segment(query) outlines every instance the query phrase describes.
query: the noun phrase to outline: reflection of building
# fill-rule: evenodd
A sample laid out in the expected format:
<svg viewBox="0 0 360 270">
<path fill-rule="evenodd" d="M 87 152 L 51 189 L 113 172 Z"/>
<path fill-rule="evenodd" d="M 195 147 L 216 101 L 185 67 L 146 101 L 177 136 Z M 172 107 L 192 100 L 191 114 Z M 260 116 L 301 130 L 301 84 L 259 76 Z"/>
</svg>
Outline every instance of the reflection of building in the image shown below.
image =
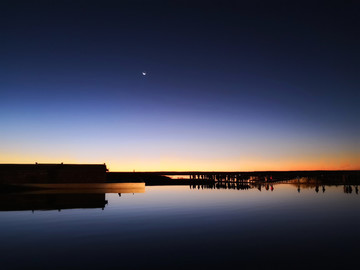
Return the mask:
<svg viewBox="0 0 360 270">
<path fill-rule="evenodd" d="M 105 194 L 110 193 L 122 194 L 123 193 L 145 193 L 145 183 L 104 183 L 102 184 L 32 184 L 30 188 L 22 188 L 10 189 L 6 191 L 0 189 L 0 211 L 12 211 L 35 210 L 56 210 L 80 208 L 100 208 L 104 209 L 108 202 L 105 198 Z M 45 188 L 35 188 L 36 185 L 44 186 L 45 185 L 51 185 L 51 187 Z"/>
<path fill-rule="evenodd" d="M 0 211 L 8 211 L 39 210 L 57 210 L 79 208 L 104 208 L 107 203 L 107 200 L 105 200 L 105 194 L 56 194 L 16 193 L 2 193 L 0 196 Z"/>
</svg>

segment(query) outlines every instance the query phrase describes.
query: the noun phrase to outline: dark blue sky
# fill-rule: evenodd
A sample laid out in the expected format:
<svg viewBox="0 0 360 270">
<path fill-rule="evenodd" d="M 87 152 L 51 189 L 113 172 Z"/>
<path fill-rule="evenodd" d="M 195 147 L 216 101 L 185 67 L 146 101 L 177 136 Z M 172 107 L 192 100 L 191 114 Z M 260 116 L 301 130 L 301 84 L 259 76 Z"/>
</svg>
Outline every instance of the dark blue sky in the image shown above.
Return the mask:
<svg viewBox="0 0 360 270">
<path fill-rule="evenodd" d="M 197 167 L 191 169 L 242 169 L 297 168 L 301 169 L 312 168 L 317 164 L 320 168 L 355 168 L 360 160 L 360 90 L 360 36 L 359 30 L 360 4 L 354 1 L 198 1 L 3 1 L 0 5 L 1 31 L 0 90 L 0 120 L 3 131 L 0 135 L 0 157 L 3 162 L 32 162 L 35 158 L 44 161 L 106 162 L 119 169 L 160 169 Z"/>
</svg>

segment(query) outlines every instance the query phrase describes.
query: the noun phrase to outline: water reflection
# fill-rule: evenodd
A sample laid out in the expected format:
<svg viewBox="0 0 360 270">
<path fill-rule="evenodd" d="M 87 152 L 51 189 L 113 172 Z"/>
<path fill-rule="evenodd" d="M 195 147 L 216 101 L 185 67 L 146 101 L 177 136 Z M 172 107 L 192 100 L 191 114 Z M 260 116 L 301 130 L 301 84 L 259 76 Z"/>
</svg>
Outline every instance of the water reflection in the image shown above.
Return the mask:
<svg viewBox="0 0 360 270">
<path fill-rule="evenodd" d="M 189 186 L 191 190 L 192 189 L 225 189 L 244 190 L 250 189 L 252 188 L 251 185 L 245 183 L 237 182 L 215 182 L 213 183 L 197 185 L 195 184 Z"/>
<path fill-rule="evenodd" d="M 108 202 L 105 198 L 105 194 L 89 194 L 85 193 L 81 194 L 36 194 L 13 193 L 9 194 L 0 194 L 0 211 L 23 211 L 30 210 L 33 212 L 37 210 L 55 210 L 60 211 L 66 209 L 71 209 L 80 208 L 84 209 L 89 208 L 89 209 L 96 208 L 104 209 Z"/>
<path fill-rule="evenodd" d="M 101 191 L 96 193 L 90 190 L 53 190 L 42 190 L 26 192 L 4 192 L 0 193 L 0 211 L 20 211 L 55 210 L 60 211 L 66 209 L 104 209 L 108 204 L 108 200 L 106 200 L 106 193 Z M 277 187 L 285 184 L 283 183 L 253 183 L 231 182 L 216 182 L 205 184 L 195 184 L 189 185 L 189 190 L 235 190 L 240 191 L 255 190 L 269 192 L 276 192 Z M 316 193 L 325 193 L 329 187 L 337 187 L 336 192 L 342 191 L 347 194 L 359 194 L 359 189 L 358 185 L 331 185 L 314 181 L 314 179 L 295 179 L 287 182 L 285 186 L 293 187 L 299 194 L 304 190 L 312 190 Z M 122 190 L 107 190 L 107 193 L 117 193 L 118 198 L 122 198 L 122 193 L 129 193 L 133 195 L 146 192 L 144 186 L 140 187 L 131 182 L 131 185 Z"/>
<path fill-rule="evenodd" d="M 283 184 L 267 183 L 218 183 L 214 185 L 148 186 L 144 193 L 129 192 L 93 193 L 60 193 L 42 191 L 0 193 L 0 233 L 0 263 L 1 269 L 23 269 L 35 265 L 40 269 L 45 269 L 54 264 L 59 269 L 96 269 L 120 267 L 126 269 L 233 269 L 235 264 L 243 269 L 306 269 L 310 268 L 327 269 L 351 269 L 351 265 L 356 262 L 358 247 L 360 216 L 355 214 L 360 211 L 358 185 L 332 185 L 324 183 L 310 183 L 296 179 L 290 183 Z M 58 209 L 69 209 L 59 213 Z"/>
<path fill-rule="evenodd" d="M 346 193 L 351 194 L 353 191 L 353 187 L 349 185 L 344 185 L 344 193 Z M 357 195 L 359 193 L 358 186 L 354 186 L 354 190 Z"/>
</svg>

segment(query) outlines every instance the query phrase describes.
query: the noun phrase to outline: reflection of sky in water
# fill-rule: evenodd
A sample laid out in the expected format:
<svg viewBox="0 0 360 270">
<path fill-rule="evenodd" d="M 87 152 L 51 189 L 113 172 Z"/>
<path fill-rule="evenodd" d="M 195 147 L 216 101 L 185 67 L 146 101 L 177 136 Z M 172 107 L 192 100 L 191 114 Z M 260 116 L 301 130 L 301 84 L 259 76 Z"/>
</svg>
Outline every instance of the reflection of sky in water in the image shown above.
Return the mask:
<svg viewBox="0 0 360 270">
<path fill-rule="evenodd" d="M 0 225 L 1 237 L 0 249 L 2 256 L 0 260 L 3 264 L 20 268 L 29 262 L 44 266 L 52 266 L 54 262 L 60 267 L 68 266 L 93 268 L 109 266 L 130 267 L 161 267 L 184 268 L 229 267 L 243 258 L 241 265 L 255 267 L 281 266 L 295 268 L 314 266 L 322 267 L 349 266 L 353 261 L 353 254 L 358 246 L 360 218 L 360 196 L 354 193 L 345 195 L 342 187 L 326 187 L 325 193 L 316 193 L 314 189 L 302 189 L 299 194 L 294 185 L 275 185 L 275 191 L 270 191 L 253 189 L 240 191 L 232 190 L 191 189 L 187 186 L 146 187 L 146 193 L 136 194 L 107 194 L 106 198 L 109 202 L 104 211 L 100 209 L 80 209 L 57 211 L 0 212 L 1 221 Z"/>
</svg>

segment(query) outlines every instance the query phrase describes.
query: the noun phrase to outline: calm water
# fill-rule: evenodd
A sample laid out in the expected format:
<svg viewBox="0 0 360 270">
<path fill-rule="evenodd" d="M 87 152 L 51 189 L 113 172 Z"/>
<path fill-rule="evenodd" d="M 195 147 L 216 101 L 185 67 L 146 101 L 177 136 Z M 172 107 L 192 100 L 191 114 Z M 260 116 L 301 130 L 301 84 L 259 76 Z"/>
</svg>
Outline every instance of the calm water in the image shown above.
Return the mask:
<svg viewBox="0 0 360 270">
<path fill-rule="evenodd" d="M 241 268 L 246 269 L 292 269 L 297 268 L 342 269 L 359 267 L 360 235 L 360 197 L 353 186 L 350 191 L 342 186 L 326 186 L 324 193 L 321 186 L 317 193 L 314 188 L 301 188 L 299 193 L 296 185 L 286 184 L 278 184 L 267 190 L 254 188 L 246 190 L 189 188 L 189 186 L 160 186 L 146 187 L 145 193 L 110 194 L 30 195 L 16 197 L 1 194 L 2 210 L 0 214 L 0 269 L 23 269 L 33 267 L 45 269 L 138 269 L 142 268 L 185 269 Z M 40 209 L 46 207 L 51 210 L 45 211 L 39 210 L 31 211 L 31 208 Z M 18 211 L 26 206 L 30 205 L 28 210 Z M 61 206 L 61 211 L 54 209 Z"/>
</svg>

